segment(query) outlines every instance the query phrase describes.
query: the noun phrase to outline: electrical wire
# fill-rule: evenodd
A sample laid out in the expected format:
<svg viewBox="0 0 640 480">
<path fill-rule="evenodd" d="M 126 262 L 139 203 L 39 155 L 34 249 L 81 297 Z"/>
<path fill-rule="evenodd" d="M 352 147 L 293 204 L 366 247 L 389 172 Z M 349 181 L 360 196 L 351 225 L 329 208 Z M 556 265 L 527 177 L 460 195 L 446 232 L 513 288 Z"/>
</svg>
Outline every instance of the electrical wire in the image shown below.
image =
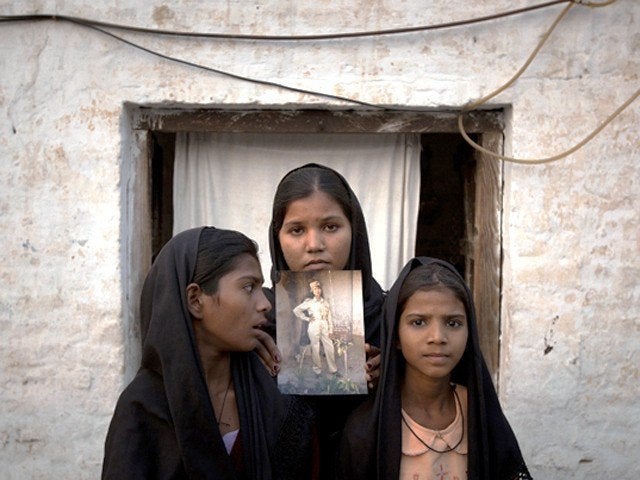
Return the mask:
<svg viewBox="0 0 640 480">
<path fill-rule="evenodd" d="M 640 89 L 638 89 L 619 107 L 603 122 L 582 140 L 571 148 L 565 151 L 550 157 L 537 159 L 520 159 L 501 155 L 491 151 L 479 145 L 470 138 L 465 131 L 461 123 L 462 115 L 458 116 L 458 124 L 460 132 L 466 141 L 475 149 L 485 154 L 503 161 L 511 163 L 528 165 L 552 163 L 568 156 L 576 152 L 590 141 L 596 136 L 620 114 L 624 110 L 640 96 Z"/>
<path fill-rule="evenodd" d="M 567 6 L 561 12 L 547 31 L 525 63 L 510 80 L 493 92 L 464 106 L 458 117 L 458 128 L 465 141 L 475 149 L 485 154 L 504 161 L 523 164 L 534 164 L 549 163 L 565 157 L 575 152 L 591 140 L 628 106 L 640 96 L 640 89 L 636 92 L 584 139 L 569 150 L 548 158 L 536 159 L 520 159 L 504 156 L 488 150 L 474 142 L 464 130 L 463 115 L 480 106 L 512 85 L 524 72 L 532 62 L 557 25 L 574 4 L 595 8 L 609 6 L 617 0 L 604 0 L 600 2 L 593 2 L 585 0 L 557 0 L 527 8 L 530 10 L 568 2 Z M 390 111 L 423 112 L 425 109 L 397 106 L 393 108 L 348 97 L 295 87 L 280 83 L 246 76 L 173 57 L 145 47 L 106 30 L 98 25 L 109 25 L 104 28 L 121 28 L 112 24 L 103 24 L 73 17 L 46 16 L 37 15 L 33 16 L 0 16 L 0 22 L 30 21 L 60 19 L 94 30 L 141 51 L 169 61 L 215 73 L 229 78 L 282 89 L 288 91 L 344 102 L 377 110 Z M 340 35 L 353 36 L 370 36 L 380 34 L 391 34 L 391 29 L 374 32 L 362 32 L 354 34 L 335 34 L 328 36 L 281 37 L 255 36 L 243 36 L 220 34 L 185 34 L 192 36 L 211 36 L 211 38 L 229 38 L 263 40 L 303 40 L 337 38 L 345 38 Z M 522 8 L 518 11 L 479 18 L 474 21 L 483 21 L 516 13 L 523 13 Z M 432 29 L 463 25 L 459 22 L 426 27 L 413 27 L 411 28 Z M 148 31 L 144 28 L 143 33 L 157 33 L 164 34 L 165 31 Z M 142 31 L 133 27 L 122 27 L 124 30 Z M 408 33 L 406 28 L 404 32 L 394 31 L 392 33 Z M 174 36 L 183 34 L 178 32 L 173 32 Z M 475 20 L 469 20 L 470 24 Z"/>
<path fill-rule="evenodd" d="M 386 109 L 386 107 L 348 97 L 295 87 L 280 83 L 246 76 L 185 60 L 176 57 L 170 56 L 143 46 L 126 39 L 101 28 L 93 25 L 81 23 L 77 23 L 78 25 L 95 30 L 114 39 L 139 50 L 169 61 L 211 72 L 234 79 L 256 84 L 279 88 L 287 91 L 335 100 L 375 109 Z M 69 20 L 72 24 L 76 22 Z"/>
<path fill-rule="evenodd" d="M 458 115 L 458 128 L 465 141 L 475 149 L 487 155 L 507 162 L 519 164 L 544 164 L 554 162 L 574 153 L 590 141 L 634 101 L 640 96 L 640 88 L 633 94 L 604 121 L 582 140 L 569 149 L 558 154 L 544 158 L 522 159 L 505 156 L 489 150 L 478 144 L 469 137 L 464 128 L 463 121 L 465 113 L 477 108 L 504 91 L 514 83 L 528 68 L 556 27 L 575 3 L 593 8 L 608 6 L 617 0 L 608 0 L 601 2 L 585 2 L 578 0 L 572 0 L 560 13 L 538 43 L 533 51 L 520 69 L 503 85 L 493 92 L 467 104 Z"/>
<path fill-rule="evenodd" d="M 574 2 L 579 0 L 553 0 L 540 4 L 474 18 L 431 25 L 369 31 L 335 33 L 327 34 L 293 35 L 263 35 L 189 32 L 129 26 L 115 23 L 102 22 L 86 18 L 54 14 L 34 14 L 30 15 L 0 16 L 0 22 L 37 21 L 44 21 L 51 20 L 68 22 L 101 28 L 113 29 L 136 33 L 216 39 L 275 41 L 313 41 L 393 35 L 412 33 L 465 26 L 525 13 L 569 2 Z"/>
</svg>

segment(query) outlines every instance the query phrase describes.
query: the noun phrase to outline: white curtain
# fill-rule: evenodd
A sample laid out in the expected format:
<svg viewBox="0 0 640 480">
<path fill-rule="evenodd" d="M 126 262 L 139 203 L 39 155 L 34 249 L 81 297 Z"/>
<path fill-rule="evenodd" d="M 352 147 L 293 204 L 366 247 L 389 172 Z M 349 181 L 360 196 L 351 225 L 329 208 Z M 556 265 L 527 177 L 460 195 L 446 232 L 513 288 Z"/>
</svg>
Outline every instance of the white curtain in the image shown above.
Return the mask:
<svg viewBox="0 0 640 480">
<path fill-rule="evenodd" d="M 345 177 L 356 194 L 362 206 L 368 229 L 374 276 L 385 290 L 390 287 L 405 262 L 414 255 L 420 188 L 420 139 L 418 134 L 276 134 L 178 133 L 176 140 L 174 183 L 174 234 L 192 227 L 203 225 L 239 230 L 258 242 L 265 281 L 269 284 L 270 259 L 268 241 L 268 229 L 275 190 L 282 177 L 293 168 L 312 162 L 322 164 L 335 169 Z"/>
</svg>

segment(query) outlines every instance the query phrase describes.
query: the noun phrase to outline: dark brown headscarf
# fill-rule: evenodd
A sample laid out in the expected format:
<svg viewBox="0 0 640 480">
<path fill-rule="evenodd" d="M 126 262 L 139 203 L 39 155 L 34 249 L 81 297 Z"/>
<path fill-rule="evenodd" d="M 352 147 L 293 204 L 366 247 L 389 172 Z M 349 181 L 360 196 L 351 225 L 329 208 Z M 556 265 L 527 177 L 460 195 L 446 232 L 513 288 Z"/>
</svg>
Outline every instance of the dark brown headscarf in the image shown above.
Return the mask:
<svg viewBox="0 0 640 480">
<path fill-rule="evenodd" d="M 487 368 L 479 348 L 476 318 L 472 298 L 468 288 L 453 266 L 440 260 L 418 256 L 407 264 L 390 290 L 385 302 L 385 315 L 382 331 L 383 362 L 380 382 L 375 396 L 357 410 L 348 420 L 341 443 L 339 461 L 339 478 L 352 480 L 365 479 L 398 479 L 402 451 L 401 416 L 401 390 L 403 359 L 402 354 L 397 348 L 397 333 L 396 324 L 399 292 L 409 272 L 418 266 L 437 263 L 452 271 L 459 279 L 466 292 L 467 318 L 469 333 L 466 349 L 461 360 L 452 373 L 452 381 L 468 388 L 468 480 L 501 480 L 530 479 L 515 436 L 501 408 Z"/>
<path fill-rule="evenodd" d="M 166 244 L 156 259 L 144 284 L 141 301 L 142 364 L 136 376 L 119 398 L 106 441 L 102 477 L 106 479 L 173 478 L 214 479 L 293 479 L 305 477 L 310 468 L 311 442 L 311 411 L 295 398 L 281 395 L 254 352 L 232 354 L 232 372 L 240 420 L 240 433 L 237 441 L 241 442 L 243 475 L 239 474 L 225 448 L 217 424 L 197 351 L 191 317 L 187 308 L 185 292 L 193 277 L 202 227 L 179 233 Z"/>
</svg>

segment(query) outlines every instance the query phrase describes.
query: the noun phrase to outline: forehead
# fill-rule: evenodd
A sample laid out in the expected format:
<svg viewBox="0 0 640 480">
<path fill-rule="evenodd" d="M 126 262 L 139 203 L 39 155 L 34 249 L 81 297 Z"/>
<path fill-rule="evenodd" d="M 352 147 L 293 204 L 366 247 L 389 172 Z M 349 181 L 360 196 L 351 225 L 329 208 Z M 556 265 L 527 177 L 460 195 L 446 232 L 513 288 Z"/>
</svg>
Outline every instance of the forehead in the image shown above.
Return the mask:
<svg viewBox="0 0 640 480">
<path fill-rule="evenodd" d="M 421 314 L 466 315 L 465 307 L 462 301 L 449 288 L 436 288 L 438 289 L 418 290 L 409 297 L 404 305 L 403 314 L 419 313 Z"/>
<path fill-rule="evenodd" d="M 236 257 L 233 268 L 221 278 L 226 278 L 230 280 L 246 277 L 250 277 L 262 279 L 261 267 L 257 259 L 249 254 L 245 253 Z"/>
<path fill-rule="evenodd" d="M 316 219 L 320 219 L 328 217 L 342 217 L 347 219 L 339 203 L 328 194 L 321 191 L 314 191 L 311 195 L 291 201 L 288 205 L 285 214 L 285 221 L 310 221 Z"/>
</svg>

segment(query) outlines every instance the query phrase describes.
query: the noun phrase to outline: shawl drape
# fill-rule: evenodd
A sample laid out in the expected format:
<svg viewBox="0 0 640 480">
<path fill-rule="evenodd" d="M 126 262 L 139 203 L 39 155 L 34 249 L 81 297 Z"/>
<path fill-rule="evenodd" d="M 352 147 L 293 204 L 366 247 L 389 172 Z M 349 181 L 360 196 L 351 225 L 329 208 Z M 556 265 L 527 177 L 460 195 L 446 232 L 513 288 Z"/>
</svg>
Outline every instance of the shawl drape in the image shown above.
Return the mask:
<svg viewBox="0 0 640 480">
<path fill-rule="evenodd" d="M 106 440 L 102 479 L 150 478 L 237 479 L 242 478 L 266 480 L 307 478 L 311 463 L 312 411 L 299 399 L 280 394 L 274 382 L 254 353 L 232 353 L 231 367 L 240 421 L 239 441 L 241 446 L 243 475 L 239 474 L 231 457 L 227 454 L 217 424 L 196 346 L 192 322 L 187 306 L 185 293 L 194 273 L 200 235 L 204 228 L 195 228 L 176 235 L 160 252 L 145 281 L 141 299 L 142 362 L 138 373 L 119 398 Z"/>
<path fill-rule="evenodd" d="M 363 306 L 365 333 L 365 340 L 375 346 L 380 346 L 380 325 L 383 311 L 384 293 L 377 281 L 373 278 L 370 249 L 365 219 L 359 201 L 345 178 L 334 170 L 322 165 L 310 163 L 289 172 L 283 179 L 292 173 L 301 169 L 314 168 L 323 169 L 333 173 L 344 186 L 348 193 L 351 215 L 352 238 L 349 258 L 345 270 L 361 270 L 363 290 Z M 335 456 L 339 435 L 349 414 L 365 400 L 365 395 L 338 395 L 313 397 L 316 412 L 321 452 L 321 478 L 333 478 Z M 269 231 L 269 239 L 272 264 L 271 277 L 274 286 L 278 281 L 280 271 L 289 269 L 284 257 L 274 221 L 276 214 L 275 205 Z M 275 319 L 272 315 L 270 320 L 275 327 Z M 269 298 L 274 299 L 273 290 Z M 270 312 L 275 313 L 275 308 Z"/>
<path fill-rule="evenodd" d="M 354 412 L 348 420 L 341 441 L 338 464 L 339 478 L 352 480 L 365 479 L 378 479 L 385 480 L 398 478 L 401 456 L 401 385 L 404 360 L 397 346 L 397 307 L 399 290 L 410 271 L 419 266 L 437 262 L 450 270 L 464 282 L 453 266 L 440 260 L 422 257 L 412 260 L 405 266 L 387 296 L 385 303 L 385 315 L 382 327 L 382 356 L 381 377 L 376 394 Z M 531 479 L 528 472 L 515 436 L 501 408 L 487 368 L 479 348 L 476 318 L 471 294 L 465 283 L 468 309 L 467 320 L 469 335 L 466 348 L 462 358 L 452 373 L 452 382 L 466 386 L 468 391 L 468 480 L 498 480 Z"/>
</svg>

